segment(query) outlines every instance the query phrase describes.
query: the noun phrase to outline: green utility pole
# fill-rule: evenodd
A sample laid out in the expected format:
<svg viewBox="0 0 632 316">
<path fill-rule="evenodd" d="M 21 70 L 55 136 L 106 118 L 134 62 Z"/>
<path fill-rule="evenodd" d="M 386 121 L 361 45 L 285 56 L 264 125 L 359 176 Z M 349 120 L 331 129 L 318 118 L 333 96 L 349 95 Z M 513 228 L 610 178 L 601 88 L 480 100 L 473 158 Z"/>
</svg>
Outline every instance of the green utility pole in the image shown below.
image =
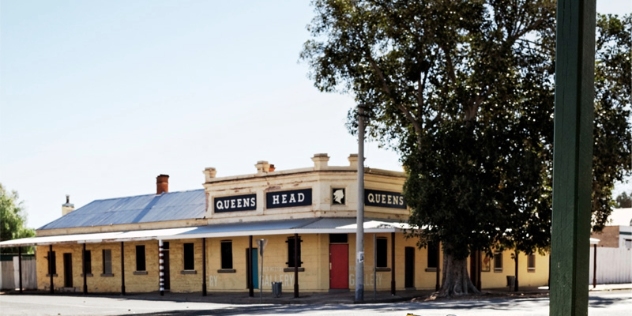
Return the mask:
<svg viewBox="0 0 632 316">
<path fill-rule="evenodd" d="M 587 315 L 588 307 L 589 242 L 590 230 L 592 169 L 594 100 L 595 24 L 596 17 L 595 0 L 558 0 L 557 8 L 556 77 L 554 131 L 553 200 L 551 265 L 550 315 Z"/>
</svg>

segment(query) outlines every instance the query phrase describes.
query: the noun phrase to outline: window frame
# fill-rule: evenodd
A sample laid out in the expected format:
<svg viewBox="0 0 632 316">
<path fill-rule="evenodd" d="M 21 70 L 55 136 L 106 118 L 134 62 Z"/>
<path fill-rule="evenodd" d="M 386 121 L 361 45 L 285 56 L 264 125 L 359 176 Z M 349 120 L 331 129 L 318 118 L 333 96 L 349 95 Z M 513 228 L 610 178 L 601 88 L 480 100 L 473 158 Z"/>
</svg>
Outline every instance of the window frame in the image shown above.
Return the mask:
<svg viewBox="0 0 632 316">
<path fill-rule="evenodd" d="M 89 250 L 85 250 L 83 253 L 85 265 L 85 272 L 87 276 L 91 276 L 92 274 L 92 268 L 91 251 Z"/>
<path fill-rule="evenodd" d="M 136 245 L 136 271 L 147 271 L 146 268 L 146 249 L 145 245 Z"/>
<path fill-rule="evenodd" d="M 184 243 L 183 246 L 183 270 L 187 271 L 191 271 L 195 270 L 195 247 L 194 243 Z"/>
<path fill-rule="evenodd" d="M 493 261 L 493 268 L 495 272 L 502 272 L 503 270 L 503 253 L 498 251 L 496 252 L 494 252 Z"/>
<path fill-rule="evenodd" d="M 531 254 L 527 255 L 527 268 L 528 272 L 535 272 L 536 268 L 536 255 L 534 254 Z"/>
<path fill-rule="evenodd" d="M 232 240 L 222 240 L 220 243 L 221 268 L 223 270 L 229 270 L 233 269 L 233 261 Z"/>
<path fill-rule="evenodd" d="M 376 240 L 376 252 L 377 258 L 375 258 L 376 266 L 376 268 L 387 268 L 388 266 L 388 239 L 385 237 L 377 237 Z"/>
<path fill-rule="evenodd" d="M 112 253 L 111 249 L 102 249 L 102 265 L 103 271 L 102 276 L 111 276 L 113 275 L 112 264 Z"/>
<path fill-rule="evenodd" d="M 431 271 L 431 269 L 437 269 L 439 265 L 439 263 L 438 244 L 429 242 L 426 247 L 427 249 L 427 260 L 426 265 L 427 271 Z"/>
<path fill-rule="evenodd" d="M 295 268 L 294 256 L 295 246 L 295 237 L 293 236 L 289 236 L 286 241 L 287 247 L 287 260 L 286 264 L 288 268 Z M 303 263 L 302 260 L 301 251 L 301 247 L 302 239 L 299 235 L 298 239 L 299 243 L 298 244 L 298 256 L 297 254 L 298 260 L 298 268 L 301 268 Z"/>
<path fill-rule="evenodd" d="M 47 276 L 54 275 L 52 276 L 57 276 L 56 265 L 56 255 L 55 251 L 48 251 L 47 253 L 48 271 L 48 272 Z"/>
</svg>

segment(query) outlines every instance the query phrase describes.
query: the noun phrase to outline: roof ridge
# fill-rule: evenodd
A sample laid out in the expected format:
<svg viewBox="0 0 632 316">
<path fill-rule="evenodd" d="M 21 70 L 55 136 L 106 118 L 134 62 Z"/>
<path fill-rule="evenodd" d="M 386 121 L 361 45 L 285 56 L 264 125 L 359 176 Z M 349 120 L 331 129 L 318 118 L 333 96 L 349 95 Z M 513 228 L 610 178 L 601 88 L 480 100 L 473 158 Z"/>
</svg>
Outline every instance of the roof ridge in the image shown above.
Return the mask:
<svg viewBox="0 0 632 316">
<path fill-rule="evenodd" d="M 171 194 L 179 193 L 183 193 L 199 191 L 204 191 L 205 189 L 203 188 L 201 189 L 197 189 L 178 191 L 168 192 L 160 194 L 143 194 L 127 196 L 116 197 L 110 198 L 100 199 L 96 199 L 87 204 L 85 205 L 87 205 L 94 202 L 101 201 L 105 201 L 118 199 L 127 198 L 132 198 L 148 196 L 155 196 Z"/>
</svg>

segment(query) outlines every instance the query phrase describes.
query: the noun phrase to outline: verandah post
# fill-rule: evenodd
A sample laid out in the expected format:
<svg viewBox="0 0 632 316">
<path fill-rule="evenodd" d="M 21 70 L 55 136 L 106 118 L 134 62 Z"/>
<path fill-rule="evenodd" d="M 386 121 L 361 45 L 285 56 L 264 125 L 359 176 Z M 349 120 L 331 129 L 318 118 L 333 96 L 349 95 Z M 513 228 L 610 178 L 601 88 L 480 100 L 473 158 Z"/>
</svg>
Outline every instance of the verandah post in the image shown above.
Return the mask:
<svg viewBox="0 0 632 316">
<path fill-rule="evenodd" d="M 594 0 L 558 0 L 557 11 L 554 128 L 553 195 L 551 266 L 550 315 L 587 315 L 588 305 L 589 242 L 590 232 L 592 172 L 594 97 L 595 28 L 596 9 Z"/>
</svg>

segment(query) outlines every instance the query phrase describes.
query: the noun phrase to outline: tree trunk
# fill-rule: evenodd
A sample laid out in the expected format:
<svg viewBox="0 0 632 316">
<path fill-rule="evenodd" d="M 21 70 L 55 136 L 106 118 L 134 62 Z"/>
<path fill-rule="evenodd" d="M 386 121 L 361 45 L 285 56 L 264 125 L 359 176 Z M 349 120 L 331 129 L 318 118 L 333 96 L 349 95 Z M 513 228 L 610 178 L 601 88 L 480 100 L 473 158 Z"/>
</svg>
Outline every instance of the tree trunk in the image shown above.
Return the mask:
<svg viewBox="0 0 632 316">
<path fill-rule="evenodd" d="M 444 253 L 443 272 L 443 281 L 442 286 L 439 292 L 439 297 L 448 297 L 475 294 L 480 294 L 480 292 L 471 281 L 468 275 L 467 268 L 467 259 L 456 259 L 454 256 Z"/>
</svg>

